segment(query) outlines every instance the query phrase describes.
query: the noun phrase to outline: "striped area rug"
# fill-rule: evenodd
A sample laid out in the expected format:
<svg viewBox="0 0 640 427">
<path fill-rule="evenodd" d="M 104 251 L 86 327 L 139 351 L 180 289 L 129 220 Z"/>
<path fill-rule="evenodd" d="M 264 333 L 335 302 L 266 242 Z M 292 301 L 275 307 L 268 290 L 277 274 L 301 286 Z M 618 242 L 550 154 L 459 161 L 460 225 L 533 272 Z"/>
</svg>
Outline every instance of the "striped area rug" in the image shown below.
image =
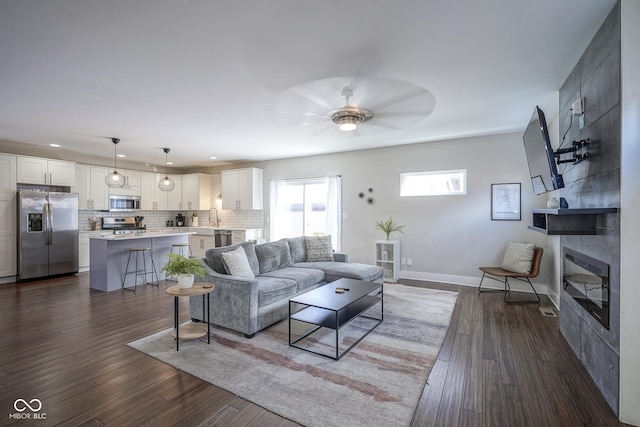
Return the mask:
<svg viewBox="0 0 640 427">
<path fill-rule="evenodd" d="M 445 336 L 458 293 L 394 284 L 384 284 L 384 321 L 349 352 L 339 362 L 288 346 L 288 324 L 286 320 L 258 333 L 251 339 L 223 330 L 212 328 L 211 345 L 198 341 L 185 341 L 177 352 L 169 329 L 130 343 L 129 346 L 224 389 L 280 415 L 306 426 L 405 426 L 410 424 L 415 409 Z M 359 320 L 340 330 L 340 346 L 349 344 L 360 337 L 367 325 Z M 322 351 L 336 342 L 333 331 L 316 332 L 307 343 Z"/>
</svg>

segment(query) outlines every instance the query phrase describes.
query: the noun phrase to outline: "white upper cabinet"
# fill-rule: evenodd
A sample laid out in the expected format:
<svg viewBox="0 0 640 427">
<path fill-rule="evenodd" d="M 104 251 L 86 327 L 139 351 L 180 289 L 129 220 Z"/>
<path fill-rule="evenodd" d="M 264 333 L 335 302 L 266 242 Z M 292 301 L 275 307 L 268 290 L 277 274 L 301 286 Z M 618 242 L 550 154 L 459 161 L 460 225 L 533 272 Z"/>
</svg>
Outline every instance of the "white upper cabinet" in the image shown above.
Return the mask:
<svg viewBox="0 0 640 427">
<path fill-rule="evenodd" d="M 163 192 L 167 194 L 167 210 L 177 211 L 186 209 L 182 201 L 182 176 L 169 174 L 168 177 L 175 182 L 175 188 L 171 191 Z"/>
<path fill-rule="evenodd" d="M 211 180 L 210 175 L 197 173 L 193 174 L 182 175 L 182 209 L 187 210 L 209 210 L 211 207 Z"/>
<path fill-rule="evenodd" d="M 244 169 L 226 170 L 222 171 L 222 209 L 245 210 L 263 210 L 263 170 L 256 168 L 246 168 Z"/>
<path fill-rule="evenodd" d="M 17 156 L 17 182 L 27 184 L 38 184 L 64 186 L 75 186 L 75 163 L 71 162 L 24 156 Z"/>
<path fill-rule="evenodd" d="M 153 173 L 141 172 L 141 183 L 140 187 L 141 197 L 141 210 L 167 210 L 167 200 L 168 202 L 167 192 L 161 191 L 158 187 L 158 183 L 164 175 Z"/>
<path fill-rule="evenodd" d="M 105 178 L 110 171 L 108 168 L 95 166 L 76 164 L 76 186 L 72 187 L 72 192 L 78 193 L 79 205 L 79 210 L 108 210 L 108 187 L 105 182 Z"/>
</svg>

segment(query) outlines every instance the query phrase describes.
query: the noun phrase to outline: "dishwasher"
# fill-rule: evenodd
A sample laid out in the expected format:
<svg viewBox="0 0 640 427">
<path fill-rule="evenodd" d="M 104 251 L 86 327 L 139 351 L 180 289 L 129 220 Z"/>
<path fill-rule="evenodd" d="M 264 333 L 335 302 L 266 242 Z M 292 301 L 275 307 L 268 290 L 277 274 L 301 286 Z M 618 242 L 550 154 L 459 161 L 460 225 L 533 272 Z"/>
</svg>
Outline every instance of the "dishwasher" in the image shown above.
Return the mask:
<svg viewBox="0 0 640 427">
<path fill-rule="evenodd" d="M 214 233 L 214 243 L 216 248 L 219 247 L 228 246 L 232 244 L 232 231 L 228 230 L 215 230 Z"/>
</svg>

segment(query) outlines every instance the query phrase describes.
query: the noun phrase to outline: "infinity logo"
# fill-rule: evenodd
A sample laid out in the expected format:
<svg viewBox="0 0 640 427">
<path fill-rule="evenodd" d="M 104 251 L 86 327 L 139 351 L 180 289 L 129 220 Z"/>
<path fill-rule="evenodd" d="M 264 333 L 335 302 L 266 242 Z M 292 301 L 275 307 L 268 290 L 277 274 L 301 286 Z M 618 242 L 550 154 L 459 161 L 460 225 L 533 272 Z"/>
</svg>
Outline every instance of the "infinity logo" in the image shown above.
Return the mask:
<svg viewBox="0 0 640 427">
<path fill-rule="evenodd" d="M 41 410 L 42 404 L 39 399 L 32 399 L 28 402 L 22 398 L 18 398 L 14 403 L 14 407 L 16 411 L 21 412 L 25 411 L 28 407 L 32 412 L 37 412 Z"/>
</svg>

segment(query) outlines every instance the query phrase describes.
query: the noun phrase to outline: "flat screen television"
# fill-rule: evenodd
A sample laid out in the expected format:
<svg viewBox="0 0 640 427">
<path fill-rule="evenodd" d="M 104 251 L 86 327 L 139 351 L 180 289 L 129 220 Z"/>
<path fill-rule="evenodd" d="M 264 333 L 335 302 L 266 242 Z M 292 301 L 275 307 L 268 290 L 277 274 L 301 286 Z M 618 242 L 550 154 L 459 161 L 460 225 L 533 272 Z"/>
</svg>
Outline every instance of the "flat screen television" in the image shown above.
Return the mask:
<svg viewBox="0 0 640 427">
<path fill-rule="evenodd" d="M 549 136 L 548 129 L 544 113 L 537 105 L 530 121 L 523 135 L 524 146 L 527 160 L 530 172 L 532 186 L 534 194 L 540 194 L 565 187 L 564 186 L 562 175 L 558 173 L 555 159 Z"/>
</svg>

